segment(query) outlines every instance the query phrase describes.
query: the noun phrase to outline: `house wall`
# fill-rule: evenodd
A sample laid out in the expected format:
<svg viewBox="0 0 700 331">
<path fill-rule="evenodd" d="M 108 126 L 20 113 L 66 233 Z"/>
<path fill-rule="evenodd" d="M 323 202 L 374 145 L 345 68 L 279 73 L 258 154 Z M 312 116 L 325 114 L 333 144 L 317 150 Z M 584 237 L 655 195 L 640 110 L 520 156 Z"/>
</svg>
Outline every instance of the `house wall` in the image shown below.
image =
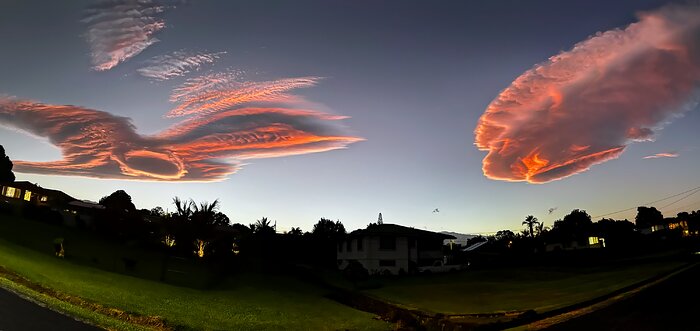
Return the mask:
<svg viewBox="0 0 700 331">
<path fill-rule="evenodd" d="M 347 251 L 347 240 L 342 242 L 342 250 L 338 251 L 337 255 L 338 261 L 342 260 L 340 266 L 342 268 L 347 265 L 346 261 L 355 260 L 362 264 L 371 274 L 388 272 L 392 274 L 398 274 L 401 269 L 407 272 L 409 269 L 409 257 L 408 238 L 404 237 L 394 237 L 396 244 L 394 250 L 380 249 L 380 236 L 366 236 L 359 239 L 351 239 L 351 251 Z M 363 251 L 357 251 L 357 240 L 363 240 Z M 381 265 L 393 260 L 393 266 L 385 265 Z"/>
</svg>

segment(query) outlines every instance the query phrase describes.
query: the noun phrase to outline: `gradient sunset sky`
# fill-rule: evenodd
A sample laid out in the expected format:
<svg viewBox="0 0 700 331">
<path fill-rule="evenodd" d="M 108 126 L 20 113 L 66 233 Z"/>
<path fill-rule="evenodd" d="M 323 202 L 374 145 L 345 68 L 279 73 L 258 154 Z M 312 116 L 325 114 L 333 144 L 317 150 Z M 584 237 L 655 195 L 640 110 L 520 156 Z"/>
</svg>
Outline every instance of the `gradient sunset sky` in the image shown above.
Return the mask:
<svg viewBox="0 0 700 331">
<path fill-rule="evenodd" d="M 643 204 L 699 186 L 697 171 L 700 160 L 700 115 L 696 109 L 700 80 L 700 8 L 685 1 L 500 1 L 155 1 L 59 2 L 9 0 L 0 12 L 0 141 L 15 164 L 16 178 L 61 190 L 77 198 L 95 201 L 120 188 L 130 194 L 138 208 L 161 207 L 172 210 L 172 197 L 219 202 L 233 222 L 249 224 L 264 216 L 276 221 L 279 232 L 298 226 L 308 232 L 321 217 L 342 221 L 348 230 L 366 227 L 381 211 L 385 222 L 439 231 L 487 233 L 503 229 L 520 230 L 523 218 L 532 213 L 548 226 L 577 207 L 595 216 Z M 700 207 L 700 193 L 666 207 L 671 199 L 656 204 L 666 216 Z M 635 210 L 609 216 L 634 219 Z"/>
</svg>

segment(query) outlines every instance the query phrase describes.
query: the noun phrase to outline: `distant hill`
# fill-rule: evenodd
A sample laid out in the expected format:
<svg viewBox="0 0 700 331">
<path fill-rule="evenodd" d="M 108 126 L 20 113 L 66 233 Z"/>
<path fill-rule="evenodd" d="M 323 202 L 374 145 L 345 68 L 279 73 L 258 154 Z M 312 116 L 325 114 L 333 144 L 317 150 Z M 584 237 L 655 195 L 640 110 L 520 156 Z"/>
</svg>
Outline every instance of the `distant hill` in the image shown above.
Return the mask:
<svg viewBox="0 0 700 331">
<path fill-rule="evenodd" d="M 472 238 L 477 237 L 477 235 L 467 234 L 457 233 L 455 232 L 443 231 L 439 233 L 450 235 L 451 235 L 457 238 L 453 241 L 457 244 L 466 245 L 467 241 L 468 240 Z"/>
</svg>

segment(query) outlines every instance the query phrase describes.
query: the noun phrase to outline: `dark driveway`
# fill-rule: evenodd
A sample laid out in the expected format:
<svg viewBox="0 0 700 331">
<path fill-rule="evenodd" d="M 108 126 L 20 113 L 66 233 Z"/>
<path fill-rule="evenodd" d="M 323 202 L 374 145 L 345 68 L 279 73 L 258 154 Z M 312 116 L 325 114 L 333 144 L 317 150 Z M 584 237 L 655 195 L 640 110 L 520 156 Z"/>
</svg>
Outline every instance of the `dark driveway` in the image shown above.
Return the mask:
<svg viewBox="0 0 700 331">
<path fill-rule="evenodd" d="M 86 331 L 101 330 L 101 329 L 75 320 L 71 318 L 26 300 L 7 290 L 0 288 L 0 330 L 6 331 L 45 330 L 67 330 Z"/>
<path fill-rule="evenodd" d="M 700 266 L 696 266 L 673 277 L 662 283 L 642 291 L 636 295 L 589 314 L 556 325 L 546 329 L 551 331 L 568 330 L 632 330 L 636 331 L 655 330 L 700 330 L 700 273 Z"/>
</svg>

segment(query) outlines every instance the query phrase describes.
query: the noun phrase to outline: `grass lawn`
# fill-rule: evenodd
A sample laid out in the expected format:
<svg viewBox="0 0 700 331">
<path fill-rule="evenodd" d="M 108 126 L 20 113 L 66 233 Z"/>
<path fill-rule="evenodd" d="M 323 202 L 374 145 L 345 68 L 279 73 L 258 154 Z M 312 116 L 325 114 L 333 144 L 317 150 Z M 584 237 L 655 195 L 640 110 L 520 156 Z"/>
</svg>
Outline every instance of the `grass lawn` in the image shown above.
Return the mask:
<svg viewBox="0 0 700 331">
<path fill-rule="evenodd" d="M 236 330 L 241 329 L 295 329 L 330 330 L 341 329 L 364 330 L 390 329 L 390 324 L 374 319 L 373 315 L 347 307 L 324 297 L 325 291 L 312 285 L 292 278 L 255 274 L 243 274 L 229 279 L 212 290 L 200 290 L 176 286 L 107 271 L 53 257 L 50 244 L 45 253 L 17 245 L 17 237 L 12 242 L 0 238 L 0 265 L 34 282 L 62 293 L 72 295 L 107 306 L 142 315 L 163 317 L 166 322 L 180 327 L 196 329 Z M 110 328 L 127 328 L 121 324 L 96 320 L 88 314 L 83 317 Z M 60 236 L 43 224 L 30 224 L 45 235 Z M 70 238 L 71 233 L 63 233 L 67 242 L 79 243 L 79 238 Z M 0 237 L 5 237 L 8 225 L 0 226 Z M 0 223 L 8 222 L 5 215 L 0 215 Z M 56 231 L 64 229 L 56 227 Z"/>
<path fill-rule="evenodd" d="M 455 274 L 433 275 L 426 277 L 400 279 L 395 282 L 386 282 L 382 288 L 365 291 L 370 295 L 406 307 L 444 314 L 468 314 L 532 310 L 543 312 L 595 298 L 683 265 L 682 262 L 667 262 L 641 263 L 636 265 L 612 267 L 585 268 L 524 268 L 496 270 L 467 271 Z"/>
</svg>

